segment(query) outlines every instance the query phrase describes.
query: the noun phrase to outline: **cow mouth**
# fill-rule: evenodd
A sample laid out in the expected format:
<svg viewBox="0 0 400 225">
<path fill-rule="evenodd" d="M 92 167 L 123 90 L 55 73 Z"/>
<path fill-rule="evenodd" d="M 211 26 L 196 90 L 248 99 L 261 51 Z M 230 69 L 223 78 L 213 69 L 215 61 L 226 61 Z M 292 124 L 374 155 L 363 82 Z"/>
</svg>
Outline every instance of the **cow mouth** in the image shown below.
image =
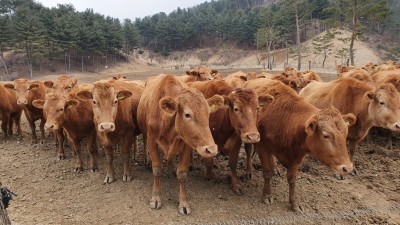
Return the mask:
<svg viewBox="0 0 400 225">
<path fill-rule="evenodd" d="M 337 166 L 331 167 L 334 172 L 339 175 L 346 175 L 350 173 L 354 170 L 354 167 L 352 163 L 348 164 L 342 164 Z"/>
<path fill-rule="evenodd" d="M 256 143 L 260 141 L 260 134 L 257 132 L 253 133 L 245 133 L 245 134 L 241 136 L 241 140 L 246 143 L 251 144 L 252 144 Z"/>
<path fill-rule="evenodd" d="M 100 123 L 98 126 L 99 133 L 100 132 L 104 132 L 106 133 L 115 131 L 115 124 L 113 123 Z"/>
<path fill-rule="evenodd" d="M 212 157 L 216 156 L 218 152 L 218 148 L 217 145 L 210 145 L 206 146 L 202 146 L 195 148 L 199 155 L 203 157 Z"/>
</svg>

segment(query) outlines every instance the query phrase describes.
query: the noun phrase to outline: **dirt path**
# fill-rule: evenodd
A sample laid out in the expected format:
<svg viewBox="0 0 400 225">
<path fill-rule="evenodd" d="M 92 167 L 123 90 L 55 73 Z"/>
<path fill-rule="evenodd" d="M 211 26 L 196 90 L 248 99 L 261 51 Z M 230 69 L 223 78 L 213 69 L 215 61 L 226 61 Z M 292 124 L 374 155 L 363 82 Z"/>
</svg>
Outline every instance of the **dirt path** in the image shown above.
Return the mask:
<svg viewBox="0 0 400 225">
<path fill-rule="evenodd" d="M 131 182 L 122 182 L 122 166 L 117 149 L 115 161 L 117 180 L 108 186 L 102 184 L 105 173 L 105 158 L 101 150 L 98 158 L 99 172 L 95 173 L 85 170 L 81 175 L 73 172 L 75 158 L 69 148 L 66 149 L 67 160 L 57 161 L 53 138 L 47 137 L 45 145 L 31 144 L 28 125 L 23 119 L 23 137 L 14 137 L 5 144 L 0 144 L 0 181 L 11 190 L 19 195 L 13 199 L 7 213 L 16 225 L 47 224 L 224 224 L 400 224 L 400 149 L 399 136 L 394 139 L 394 150 L 382 150 L 380 146 L 384 146 L 384 137 L 373 137 L 370 143 L 362 143 L 356 154 L 355 158 L 360 174 L 355 177 L 350 176 L 344 181 L 336 180 L 329 169 L 309 157 L 297 182 L 298 198 L 307 211 L 301 215 L 289 211 L 288 190 L 284 169 L 280 167 L 281 175 L 273 178 L 274 205 L 265 205 L 260 201 L 263 181 L 258 158 L 254 157 L 254 171 L 252 180 L 243 183 L 245 196 L 236 196 L 230 188 L 228 163 L 222 156 L 217 159 L 216 180 L 205 181 L 203 177 L 204 166 L 199 159 L 195 159 L 194 168 L 189 174 L 189 181 L 187 187 L 189 199 L 192 207 L 192 215 L 184 217 L 178 214 L 178 180 L 164 171 L 161 182 L 162 198 L 162 207 L 159 211 L 150 209 L 149 202 L 151 195 L 152 173 L 144 167 L 141 140 L 137 160 L 131 159 L 131 165 L 134 178 Z M 245 156 L 240 154 L 239 173 L 244 174 Z M 87 166 L 88 154 L 83 150 L 85 169 Z M 88 82 L 99 77 L 84 79 Z M 142 73 L 142 79 L 149 73 Z"/>
</svg>

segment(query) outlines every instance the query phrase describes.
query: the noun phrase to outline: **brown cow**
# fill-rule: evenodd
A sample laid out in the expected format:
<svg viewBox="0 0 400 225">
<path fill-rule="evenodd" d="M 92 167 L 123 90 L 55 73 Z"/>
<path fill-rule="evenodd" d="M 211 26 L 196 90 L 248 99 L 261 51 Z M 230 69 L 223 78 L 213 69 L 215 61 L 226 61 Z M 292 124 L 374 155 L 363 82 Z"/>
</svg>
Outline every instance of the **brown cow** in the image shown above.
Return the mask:
<svg viewBox="0 0 400 225">
<path fill-rule="evenodd" d="M 306 86 L 312 81 L 301 78 L 295 77 L 286 77 L 283 75 L 276 75 L 275 77 L 271 78 L 271 79 L 280 81 L 286 85 L 290 87 L 298 93 Z"/>
<path fill-rule="evenodd" d="M 174 157 L 179 154 L 180 158 L 176 174 L 180 184 L 179 199 L 179 213 L 189 215 L 191 212 L 190 206 L 187 199 L 186 188 L 188 168 L 193 148 L 203 157 L 212 157 L 216 155 L 218 151 L 217 145 L 214 142 L 209 126 L 209 120 L 210 108 L 215 110 L 223 105 L 224 99 L 220 96 L 215 96 L 206 100 L 200 91 L 189 87 L 173 75 L 162 74 L 147 80 L 145 89 L 141 97 L 138 108 L 138 120 L 140 129 L 147 142 L 148 151 L 151 157 L 153 174 L 154 178 L 152 196 L 150 203 L 151 209 L 160 209 L 161 205 L 160 190 L 160 178 L 162 171 L 162 163 L 160 153 L 158 147 L 161 148 L 169 161 Z"/>
<path fill-rule="evenodd" d="M 257 78 L 257 74 L 254 72 L 249 72 L 237 71 L 237 72 L 229 74 L 224 80 L 226 82 L 231 86 L 235 88 L 239 88 L 243 87 L 244 82 L 245 82 L 248 80 L 256 79 Z"/>
<path fill-rule="evenodd" d="M 295 195 L 295 182 L 300 165 L 303 161 L 306 155 L 311 155 L 329 167 L 337 173 L 342 174 L 347 174 L 353 170 L 353 165 L 350 160 L 346 147 L 347 123 L 353 124 L 356 120 L 353 114 L 341 115 L 338 110 L 332 107 L 327 109 L 321 110 L 306 102 L 294 91 L 280 82 L 267 79 L 260 79 L 246 82 L 245 87 L 255 90 L 257 94 L 269 94 L 274 97 L 274 101 L 260 109 L 258 121 L 258 128 L 261 137 L 260 142 L 256 144 L 256 149 L 262 165 L 264 180 L 264 185 L 262 197 L 263 202 L 267 204 L 271 204 L 273 200 L 271 193 L 271 180 L 276 164 L 275 159 L 277 159 L 283 166 L 287 168 L 287 180 L 289 184 L 289 201 L 292 209 L 296 211 L 302 209 L 298 204 Z"/>
<path fill-rule="evenodd" d="M 342 73 L 347 72 L 351 70 L 357 68 L 353 66 L 346 66 L 340 65 L 336 65 L 337 74 L 338 76 Z"/>
<path fill-rule="evenodd" d="M 352 78 L 342 78 L 328 83 L 320 82 L 312 82 L 299 93 L 307 101 L 319 108 L 325 108 L 333 105 L 342 113 L 352 113 L 357 117 L 357 121 L 355 125 L 350 127 L 348 136 L 350 157 L 353 163 L 354 153 L 356 149 L 358 142 L 362 140 L 372 126 L 387 128 L 393 131 L 400 131 L 400 95 L 392 84 L 383 84 L 376 87 Z"/>
<path fill-rule="evenodd" d="M 243 195 L 243 191 L 236 171 L 239 153 L 242 142 L 250 144 L 255 143 L 259 141 L 259 134 L 256 126 L 257 110 L 259 105 L 263 105 L 272 100 L 272 96 L 266 95 L 256 96 L 253 90 L 240 88 L 236 89 L 230 86 L 226 81 L 219 80 L 202 82 L 189 82 L 188 86 L 200 90 L 206 98 L 210 98 L 216 94 L 224 96 L 224 103 L 227 107 L 218 110 L 210 114 L 209 122 L 212 135 L 221 153 L 229 156 L 229 166 L 231 170 L 231 176 L 233 191 L 239 195 Z M 246 176 L 251 179 L 252 170 L 251 153 L 251 149 L 248 145 L 246 151 L 247 157 Z M 213 178 L 212 170 L 213 164 L 213 158 L 207 158 L 207 167 L 206 178 Z"/>
<path fill-rule="evenodd" d="M 18 106 L 16 98 L 16 93 L 15 91 L 5 87 L 8 83 L 0 83 L 0 111 L 2 123 L 1 125 L 4 135 L 4 143 L 8 138 L 8 137 L 13 135 L 13 122 L 15 122 L 17 127 L 17 134 L 20 135 L 22 134 L 22 130 L 20 124 L 20 120 L 22 113 L 22 107 Z"/>
<path fill-rule="evenodd" d="M 315 73 L 312 71 L 307 71 L 300 73 L 300 78 L 307 80 L 305 81 L 309 81 L 311 82 L 313 80 L 318 81 L 322 81 L 322 80 L 319 75 Z"/>
<path fill-rule="evenodd" d="M 83 164 L 81 156 L 81 152 L 80 141 L 84 138 L 88 138 L 87 146 L 90 157 L 90 167 L 94 173 L 97 169 L 97 165 L 95 156 L 96 150 L 96 135 L 93 122 L 93 112 L 90 103 L 81 100 L 77 97 L 75 92 L 71 92 L 65 95 L 54 93 L 50 93 L 46 95 L 45 100 L 34 100 L 32 104 L 36 107 L 43 109 L 43 112 L 46 119 L 45 128 L 50 131 L 64 130 L 68 139 L 72 144 L 77 157 L 75 169 L 75 172 L 83 172 Z"/>
<path fill-rule="evenodd" d="M 359 68 L 355 68 L 357 69 L 352 69 L 348 71 L 344 72 L 340 74 L 339 75 L 340 78 L 347 77 L 351 77 L 360 81 L 366 82 L 367 83 L 373 86 L 375 85 L 373 80 L 370 74 L 367 70 Z"/>
<path fill-rule="evenodd" d="M 41 133 L 41 142 L 43 145 L 45 137 L 44 128 L 45 120 L 43 114 L 43 110 L 37 108 L 32 105 L 32 101 L 42 99 L 43 100 L 45 99 L 46 87 L 43 82 L 35 81 L 31 82 L 25 79 L 17 79 L 11 84 L 5 84 L 4 86 L 10 89 L 15 90 L 16 94 L 16 101 L 19 106 L 23 107 L 25 116 L 30 126 L 32 134 L 32 142 L 36 144 L 37 138 L 35 125 L 35 121 L 40 120 L 40 124 L 39 126 Z"/>
<path fill-rule="evenodd" d="M 131 181 L 131 175 L 129 163 L 130 151 L 135 136 L 140 133 L 137 126 L 136 113 L 138 104 L 143 87 L 134 83 L 129 84 L 125 82 L 116 80 L 110 80 L 106 82 L 100 81 L 94 83 L 93 91 L 84 90 L 77 93 L 80 98 L 84 100 L 91 100 L 93 109 L 95 126 L 100 143 L 103 145 L 107 160 L 107 173 L 103 183 L 110 183 L 114 181 L 115 177 L 115 172 L 113 160 L 114 156 L 114 151 L 113 146 L 121 143 L 121 155 L 124 166 L 123 181 Z"/>
<path fill-rule="evenodd" d="M 207 66 L 203 65 L 199 65 L 201 66 L 194 67 L 190 70 L 185 72 L 187 73 L 186 74 L 181 76 L 178 76 L 178 80 L 179 79 L 185 83 L 189 82 L 198 81 L 202 81 L 211 80 L 215 78 L 211 75 L 213 74 L 217 74 L 219 72 L 216 70 L 212 70 Z"/>
<path fill-rule="evenodd" d="M 379 85 L 380 84 L 389 83 L 393 84 L 398 91 L 400 91 L 400 69 L 394 69 L 396 70 L 380 71 L 376 73 L 371 76 L 374 82 Z"/>
</svg>

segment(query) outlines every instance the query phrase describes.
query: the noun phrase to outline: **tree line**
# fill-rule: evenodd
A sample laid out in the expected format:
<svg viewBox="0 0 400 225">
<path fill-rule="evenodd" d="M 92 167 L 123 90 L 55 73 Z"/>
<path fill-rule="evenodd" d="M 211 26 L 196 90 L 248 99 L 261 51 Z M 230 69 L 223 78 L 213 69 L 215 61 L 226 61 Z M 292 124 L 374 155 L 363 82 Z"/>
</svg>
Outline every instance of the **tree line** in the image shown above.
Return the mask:
<svg viewBox="0 0 400 225">
<path fill-rule="evenodd" d="M 268 53 L 273 49 L 291 46 L 297 46 L 295 55 L 301 66 L 301 42 L 320 32 L 333 27 L 340 27 L 350 30 L 352 34 L 348 50 L 351 63 L 354 64 L 354 50 L 352 46 L 355 39 L 367 31 L 373 31 L 381 33 L 396 33 L 400 27 L 397 13 L 400 7 L 396 0 L 241 0 L 212 0 L 191 8 L 183 9 L 179 8 L 168 14 L 162 12 L 142 18 L 136 18 L 134 22 L 126 18 L 123 22 L 118 19 L 96 13 L 92 9 L 88 9 L 83 12 L 77 12 L 73 5 L 66 4 L 51 8 L 47 8 L 32 0 L 2 0 L 0 4 L 0 57 L 6 74 L 8 72 L 4 52 L 12 50 L 26 54 L 25 64 L 31 72 L 33 67 L 40 67 L 42 60 L 50 60 L 63 61 L 67 70 L 71 70 L 71 61 L 76 64 L 78 60 L 82 70 L 85 64 L 97 65 L 99 58 L 106 62 L 119 56 L 132 53 L 135 48 L 145 48 L 166 56 L 173 51 L 207 47 L 217 47 L 225 44 L 234 45 L 242 48 L 259 50 L 264 48 Z"/>
</svg>

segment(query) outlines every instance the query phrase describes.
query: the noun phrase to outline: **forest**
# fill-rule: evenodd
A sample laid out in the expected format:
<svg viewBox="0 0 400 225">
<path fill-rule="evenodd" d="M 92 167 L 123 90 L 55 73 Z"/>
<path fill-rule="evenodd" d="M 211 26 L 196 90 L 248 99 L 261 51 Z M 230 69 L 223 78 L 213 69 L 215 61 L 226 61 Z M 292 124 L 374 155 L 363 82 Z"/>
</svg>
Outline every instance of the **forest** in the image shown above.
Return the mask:
<svg viewBox="0 0 400 225">
<path fill-rule="evenodd" d="M 291 46 L 297 46 L 297 60 L 301 60 L 300 43 L 323 31 L 337 27 L 351 31 L 352 35 L 348 50 L 351 60 L 354 54 L 352 47 L 353 41 L 366 33 L 374 33 L 387 36 L 400 43 L 399 31 L 400 27 L 400 6 L 397 0 L 318 0 L 212 0 L 190 8 L 178 8 L 169 14 L 159 13 L 141 18 L 121 20 L 96 13 L 91 8 L 79 13 L 71 4 L 48 8 L 32 0 L 1 0 L 0 5 L 0 73 L 8 74 L 13 65 L 24 65 L 32 75 L 32 70 L 39 70 L 44 62 L 64 63 L 66 70 L 77 69 L 84 70 L 85 65 L 98 65 L 99 59 L 107 65 L 111 61 L 123 60 L 135 50 L 140 54 L 143 48 L 167 57 L 171 52 L 226 45 L 247 49 L 264 49 L 268 50 Z M 11 57 L 5 57 L 5 52 L 14 52 Z"/>
</svg>

